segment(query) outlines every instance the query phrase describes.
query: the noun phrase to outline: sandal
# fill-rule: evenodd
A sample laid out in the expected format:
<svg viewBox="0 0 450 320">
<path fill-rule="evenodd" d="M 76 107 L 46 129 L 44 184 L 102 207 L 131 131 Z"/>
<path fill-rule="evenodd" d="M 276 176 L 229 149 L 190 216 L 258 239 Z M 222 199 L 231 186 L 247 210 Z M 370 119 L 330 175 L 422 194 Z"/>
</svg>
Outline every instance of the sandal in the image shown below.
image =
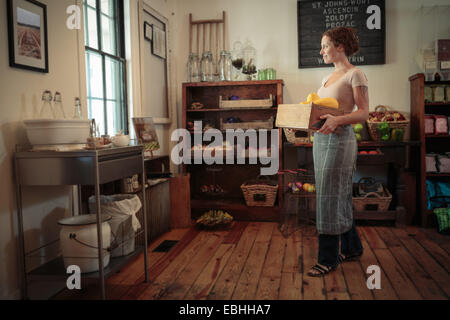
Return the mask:
<svg viewBox="0 0 450 320">
<path fill-rule="evenodd" d="M 339 264 L 340 263 L 347 261 L 352 261 L 359 260 L 363 253 L 353 254 L 347 255 L 343 255 L 345 254 L 340 253 L 338 257 Z"/>
<path fill-rule="evenodd" d="M 333 266 L 327 266 L 319 264 L 315 264 L 307 274 L 308 276 L 315 277 L 323 276 L 335 270 L 336 270 L 336 266 L 332 267 Z"/>
</svg>

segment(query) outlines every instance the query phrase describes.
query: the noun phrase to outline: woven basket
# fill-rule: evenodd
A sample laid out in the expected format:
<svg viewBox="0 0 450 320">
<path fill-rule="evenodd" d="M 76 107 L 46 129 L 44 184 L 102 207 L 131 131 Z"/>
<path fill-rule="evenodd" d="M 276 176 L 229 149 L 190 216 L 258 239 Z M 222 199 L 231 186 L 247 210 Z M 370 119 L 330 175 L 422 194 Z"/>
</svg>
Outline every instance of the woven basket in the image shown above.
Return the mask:
<svg viewBox="0 0 450 320">
<path fill-rule="evenodd" d="M 296 144 L 310 143 L 309 132 L 306 137 L 296 137 L 296 132 L 301 130 L 292 129 L 288 128 L 283 128 L 284 133 L 288 142 L 295 144 Z"/>
<path fill-rule="evenodd" d="M 370 192 L 366 194 L 362 197 L 353 197 L 353 206 L 356 211 L 364 211 L 368 210 L 368 206 L 376 208 L 376 211 L 387 211 L 389 207 L 390 203 L 392 199 L 392 195 L 386 187 L 384 187 L 384 191 L 385 195 L 381 196 L 375 192 Z"/>
<path fill-rule="evenodd" d="M 438 232 L 444 234 L 450 234 L 450 208 L 438 208 L 433 210 L 433 211 L 436 216 L 437 222 Z"/>
<path fill-rule="evenodd" d="M 368 131 L 370 136 L 373 141 L 381 141 L 381 136 L 379 132 L 378 131 L 378 125 L 382 122 L 376 121 L 374 121 L 366 120 L 367 126 Z M 389 124 L 390 130 L 395 129 L 402 129 L 404 130 L 403 141 L 407 141 L 407 136 L 409 135 L 407 131 L 409 128 L 409 120 L 403 120 L 401 121 L 392 121 L 386 122 Z M 380 105 L 375 108 L 376 113 L 377 112 L 385 112 L 389 109 L 385 106 Z"/>
<path fill-rule="evenodd" d="M 247 206 L 253 206 L 273 207 L 275 203 L 278 189 L 278 185 L 276 182 L 258 177 L 257 180 L 248 181 L 242 184 L 241 187 Z"/>
</svg>

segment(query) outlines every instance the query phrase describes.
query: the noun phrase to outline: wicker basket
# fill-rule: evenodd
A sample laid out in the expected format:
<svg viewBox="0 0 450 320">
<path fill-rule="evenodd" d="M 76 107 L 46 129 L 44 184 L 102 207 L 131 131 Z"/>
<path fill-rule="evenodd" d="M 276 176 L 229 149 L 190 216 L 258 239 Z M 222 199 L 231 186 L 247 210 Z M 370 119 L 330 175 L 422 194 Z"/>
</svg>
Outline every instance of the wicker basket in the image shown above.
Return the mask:
<svg viewBox="0 0 450 320">
<path fill-rule="evenodd" d="M 246 182 L 241 185 L 241 189 L 243 193 L 247 206 L 253 206 L 273 207 L 275 203 L 278 189 L 278 183 L 270 180 L 258 177 L 258 179 Z"/>
<path fill-rule="evenodd" d="M 404 130 L 403 141 L 407 141 L 407 136 L 409 136 L 409 133 L 407 132 L 409 128 L 409 120 L 404 120 L 400 121 L 388 121 L 387 123 L 389 124 L 390 130 L 395 129 L 402 129 Z M 381 122 L 377 121 L 373 121 L 367 120 L 366 119 L 367 127 L 370 136 L 373 141 L 379 141 L 381 140 L 381 136 L 378 131 L 378 126 Z M 377 112 L 384 112 L 388 111 L 388 107 L 380 105 L 375 108 L 376 113 Z"/>
<path fill-rule="evenodd" d="M 356 211 L 365 211 L 370 209 L 367 207 L 373 207 L 377 211 L 387 211 L 389 207 L 390 203 L 392 199 L 392 195 L 386 187 L 384 187 L 384 191 L 385 195 L 381 196 L 376 192 L 370 192 L 366 194 L 362 197 L 353 197 L 353 206 Z"/>
<path fill-rule="evenodd" d="M 309 132 L 308 132 L 306 137 L 296 137 L 296 132 L 301 130 L 286 128 L 283 128 L 284 133 L 288 142 L 295 144 L 297 144 L 310 143 Z M 302 130 L 304 133 L 305 131 Z"/>
</svg>

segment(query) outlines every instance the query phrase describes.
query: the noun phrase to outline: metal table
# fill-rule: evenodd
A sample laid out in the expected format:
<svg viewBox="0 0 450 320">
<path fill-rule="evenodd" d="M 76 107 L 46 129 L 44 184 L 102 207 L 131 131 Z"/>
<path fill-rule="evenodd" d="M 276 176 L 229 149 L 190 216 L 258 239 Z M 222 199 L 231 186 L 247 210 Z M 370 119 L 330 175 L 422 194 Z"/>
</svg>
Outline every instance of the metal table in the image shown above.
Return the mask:
<svg viewBox="0 0 450 320">
<path fill-rule="evenodd" d="M 136 254 L 129 255 L 114 265 L 115 267 L 108 266 L 108 270 L 103 269 L 103 260 L 102 225 L 100 217 L 101 212 L 100 199 L 100 185 L 137 174 L 141 174 L 142 179 L 141 183 L 145 187 L 146 180 L 144 166 L 143 147 L 139 145 L 124 147 L 114 147 L 105 149 L 91 150 L 61 151 L 17 151 L 14 157 L 16 178 L 20 260 L 20 266 L 22 273 L 21 293 L 23 298 L 28 298 L 28 289 L 26 265 L 22 207 L 22 186 L 47 186 L 70 185 L 94 185 L 97 210 L 97 230 L 98 244 L 99 270 L 95 275 L 100 281 L 102 299 L 106 299 L 105 290 L 105 273 L 110 273 L 124 266 L 130 259 L 135 258 Z M 144 246 L 139 250 L 144 252 L 145 281 L 148 282 L 147 222 L 146 211 L 145 188 L 142 188 L 142 201 L 144 237 Z M 49 262 L 49 264 L 61 268 L 61 263 Z M 38 273 L 50 268 L 44 265 Z M 78 200 L 81 209 L 81 196 Z"/>
</svg>

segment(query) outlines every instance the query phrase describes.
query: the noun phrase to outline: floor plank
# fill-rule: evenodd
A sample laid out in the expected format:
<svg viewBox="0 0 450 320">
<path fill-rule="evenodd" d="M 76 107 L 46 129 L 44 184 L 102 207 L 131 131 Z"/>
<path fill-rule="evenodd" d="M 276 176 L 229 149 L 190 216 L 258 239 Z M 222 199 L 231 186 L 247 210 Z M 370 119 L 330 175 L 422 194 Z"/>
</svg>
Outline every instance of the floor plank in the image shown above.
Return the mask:
<svg viewBox="0 0 450 320">
<path fill-rule="evenodd" d="M 239 240 L 247 226 L 248 226 L 249 222 L 245 221 L 235 221 L 232 229 L 229 233 L 225 238 L 223 242 L 225 244 L 236 244 Z"/>
<path fill-rule="evenodd" d="M 170 286 L 163 289 L 165 294 L 159 298 L 163 299 L 176 300 L 181 299 L 185 296 L 199 275 L 200 275 L 207 264 L 214 255 L 221 244 L 224 238 L 229 233 L 225 231 L 218 231 L 211 234 L 212 238 L 205 242 L 198 252 L 193 256 L 181 273 Z"/>
<path fill-rule="evenodd" d="M 422 297 L 414 285 L 403 270 L 401 266 L 397 262 L 391 253 L 388 249 L 373 249 L 374 252 L 384 271 L 387 275 L 392 284 L 392 285 L 400 299 L 417 300 L 423 299 Z"/>
<path fill-rule="evenodd" d="M 205 242 L 210 241 L 214 241 L 217 237 L 212 233 L 202 232 L 190 242 L 181 253 L 176 256 L 167 267 L 162 270 L 151 282 L 145 290 L 137 298 L 141 300 L 152 299 L 156 299 L 165 294 L 165 291 L 182 272 L 188 263 L 195 254 L 197 252 L 201 249 Z"/>
<path fill-rule="evenodd" d="M 228 230 L 207 231 L 193 228 L 172 230 L 154 241 L 148 246 L 150 282 L 144 283 L 143 254 L 106 280 L 106 299 L 175 299 L 194 300 L 215 299 L 228 300 L 232 299 L 261 300 L 265 299 L 284 300 L 349 300 L 370 300 L 425 299 L 448 300 L 450 296 L 449 254 L 446 250 L 450 240 L 432 230 L 408 226 L 402 229 L 387 227 L 358 227 L 365 254 L 357 261 L 349 261 L 340 265 L 337 270 L 323 277 L 313 278 L 306 275 L 313 264 L 317 263 L 318 247 L 317 230 L 312 226 L 304 226 L 286 237 L 282 236 L 275 222 L 242 222 L 238 221 Z M 63 291 L 53 298 L 59 300 L 89 300 L 100 299 L 98 281 L 83 280 L 83 290 L 76 292 Z M 367 268 L 373 265 L 379 266 L 381 274 L 381 289 L 368 290 L 366 281 L 369 276 Z M 152 252 L 164 240 L 180 240 L 169 252 Z"/>
<path fill-rule="evenodd" d="M 381 278 L 381 289 L 373 289 L 372 292 L 376 300 L 399 300 L 398 296 L 393 288 L 391 283 L 389 279 L 382 268 L 380 268 Z M 367 242 L 365 238 L 362 238 L 361 240 L 364 250 L 362 257 L 361 256 L 360 261 L 363 271 L 367 272 L 367 268 L 372 265 L 380 266 L 380 264 L 373 252 L 372 249 Z"/>
<path fill-rule="evenodd" d="M 260 230 L 262 230 L 263 224 L 251 222 L 244 231 L 237 245 L 216 282 L 208 295 L 207 299 L 212 300 L 229 300 L 233 293 L 234 289 L 241 274 L 244 265 L 247 259 L 251 249 Z"/>
<path fill-rule="evenodd" d="M 349 300 L 351 299 L 348 291 L 343 272 L 343 268 L 342 265 L 339 265 L 336 271 L 331 273 L 324 278 L 327 295 L 327 300 Z"/>
<path fill-rule="evenodd" d="M 139 257 L 130 263 L 124 268 L 119 272 L 107 279 L 107 284 L 126 284 L 130 285 L 135 284 L 138 279 L 144 277 L 144 272 L 143 268 L 144 260 L 144 254 L 141 254 Z M 160 261 L 164 259 L 168 256 L 168 252 L 153 252 L 153 250 L 161 244 L 165 240 L 176 240 L 180 241 L 189 231 L 189 228 L 182 229 L 174 229 L 162 235 L 150 243 L 148 250 L 148 254 L 149 270 L 154 266 Z"/>
<path fill-rule="evenodd" d="M 306 274 L 310 269 L 313 266 L 317 263 L 318 255 L 318 242 L 317 235 L 313 236 L 310 229 L 315 227 L 305 227 L 303 234 L 303 241 L 302 262 L 304 267 L 302 271 L 303 271 L 303 298 L 306 300 L 326 300 L 326 291 L 324 287 L 324 281 L 322 277 L 311 277 Z"/>
<path fill-rule="evenodd" d="M 352 300 L 373 300 L 374 298 L 373 293 L 368 288 L 366 283 L 366 279 L 367 275 L 363 270 L 360 261 L 347 261 L 341 265 L 349 291 L 350 296 Z"/>
<path fill-rule="evenodd" d="M 228 261 L 232 253 L 236 246 L 235 244 L 226 244 L 222 243 L 217 251 L 213 257 L 208 263 L 200 275 L 193 284 L 184 299 L 193 300 L 205 300 L 209 294 L 211 290 Z"/>
<path fill-rule="evenodd" d="M 413 238 L 409 237 L 405 230 L 399 229 L 393 229 L 392 231 L 395 233 L 409 252 L 428 274 L 435 282 L 445 293 L 448 298 L 450 295 L 450 276 L 448 272 L 439 264 L 435 261 L 433 257 Z"/>
<path fill-rule="evenodd" d="M 262 270 L 268 255 L 269 245 L 272 238 L 273 240 L 273 235 L 276 225 L 272 223 L 265 223 L 256 236 L 255 242 L 251 250 L 235 289 L 232 298 L 233 300 L 256 299 L 255 297 L 259 283 L 261 282 Z"/>
<path fill-rule="evenodd" d="M 257 300 L 277 300 L 279 296 L 279 290 L 281 279 L 281 272 L 283 265 L 283 259 L 285 255 L 286 239 L 282 235 L 280 231 L 275 227 L 271 238 L 270 245 L 263 268 L 255 298 Z"/>
<path fill-rule="evenodd" d="M 286 240 L 286 249 L 283 264 L 280 285 L 279 300 L 302 300 L 303 298 L 302 287 L 303 275 L 303 266 L 299 258 L 302 256 L 302 230 L 298 230 L 291 234 Z"/>
<path fill-rule="evenodd" d="M 408 252 L 403 246 L 399 246 L 390 248 L 391 253 L 395 257 L 399 264 L 409 277 L 410 279 L 414 279 L 413 283 L 423 298 L 429 300 L 435 300 L 444 299 L 445 295 L 442 291 L 430 277 L 415 260 Z"/>
<path fill-rule="evenodd" d="M 365 227 L 358 227 L 358 231 L 360 232 L 360 236 L 363 236 L 367 241 L 373 250 L 374 249 L 386 249 L 387 247 L 385 243 L 380 237 L 373 227 L 369 227 L 363 226 Z"/>
</svg>

